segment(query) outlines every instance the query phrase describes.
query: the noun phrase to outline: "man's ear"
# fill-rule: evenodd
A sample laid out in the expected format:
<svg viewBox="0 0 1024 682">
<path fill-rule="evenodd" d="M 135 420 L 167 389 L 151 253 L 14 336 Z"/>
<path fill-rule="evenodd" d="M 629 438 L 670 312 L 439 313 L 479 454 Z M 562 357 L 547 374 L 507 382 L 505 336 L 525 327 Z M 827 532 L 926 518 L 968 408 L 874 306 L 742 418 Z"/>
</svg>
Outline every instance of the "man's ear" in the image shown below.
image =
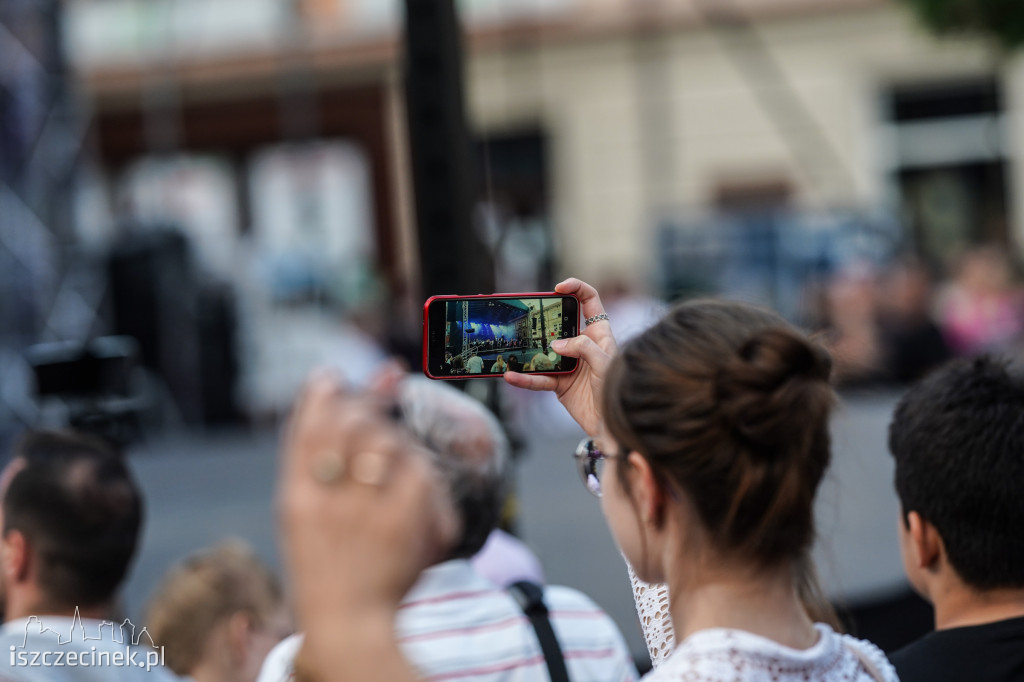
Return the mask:
<svg viewBox="0 0 1024 682">
<path fill-rule="evenodd" d="M 664 492 L 648 460 L 636 451 L 631 451 L 627 457 L 626 475 L 630 477 L 630 489 L 636 502 L 636 508 L 644 524 L 656 528 L 660 528 L 664 520 Z"/>
<path fill-rule="evenodd" d="M 942 539 L 934 525 L 925 519 L 917 511 L 909 511 L 906 516 L 911 549 L 913 553 L 912 559 L 917 567 L 926 570 L 933 570 L 944 556 L 945 550 Z"/>
<path fill-rule="evenodd" d="M 22 582 L 28 577 L 29 569 L 31 564 L 30 547 L 27 539 L 21 531 L 15 530 L 9 530 L 0 541 L 0 548 L 2 548 L 2 558 L 0 558 L 0 568 L 3 572 L 4 579 L 9 584 Z"/>
</svg>

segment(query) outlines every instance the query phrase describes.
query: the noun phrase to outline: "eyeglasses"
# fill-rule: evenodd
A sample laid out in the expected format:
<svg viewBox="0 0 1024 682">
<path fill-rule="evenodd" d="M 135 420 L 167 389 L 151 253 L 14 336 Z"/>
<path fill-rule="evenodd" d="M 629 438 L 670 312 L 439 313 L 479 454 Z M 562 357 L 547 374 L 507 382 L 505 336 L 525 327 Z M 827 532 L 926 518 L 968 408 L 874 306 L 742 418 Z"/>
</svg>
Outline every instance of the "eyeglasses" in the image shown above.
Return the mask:
<svg viewBox="0 0 1024 682">
<path fill-rule="evenodd" d="M 599 450 L 593 438 L 584 438 L 577 447 L 574 456 L 581 479 L 587 490 L 597 497 L 602 497 L 601 481 L 606 460 L 618 457 L 618 454 L 604 453 Z"/>
</svg>

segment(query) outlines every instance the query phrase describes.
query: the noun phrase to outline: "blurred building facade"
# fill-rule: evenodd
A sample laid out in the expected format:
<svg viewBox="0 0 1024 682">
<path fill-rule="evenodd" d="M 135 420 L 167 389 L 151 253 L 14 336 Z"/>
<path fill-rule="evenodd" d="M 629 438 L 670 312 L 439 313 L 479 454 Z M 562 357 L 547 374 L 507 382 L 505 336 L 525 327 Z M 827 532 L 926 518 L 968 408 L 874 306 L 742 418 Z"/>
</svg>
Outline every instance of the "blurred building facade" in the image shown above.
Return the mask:
<svg viewBox="0 0 1024 682">
<path fill-rule="evenodd" d="M 915 244 L 940 258 L 962 241 L 985 238 L 1014 244 L 1024 225 L 1024 177 L 1012 162 L 1024 143 L 1024 116 L 1019 112 L 1024 73 L 1017 62 L 1002 64 L 976 41 L 935 41 L 894 3 L 877 0 L 738 0 L 728 3 L 687 0 L 637 3 L 624 0 L 468 0 L 460 4 L 471 35 L 467 81 L 471 121 L 484 140 L 527 140 L 543 147 L 543 188 L 514 180 L 496 187 L 480 176 L 481 193 L 542 216 L 555 227 L 560 269 L 598 279 L 604 271 L 640 272 L 651 259 L 656 224 L 683 211 L 692 212 L 770 203 L 805 209 L 887 209 L 904 218 Z M 253 178 L 253 158 L 277 142 L 314 139 L 343 140 L 363 156 L 369 173 L 367 218 L 372 239 L 353 247 L 370 250 L 390 278 L 413 267 L 397 44 L 402 7 L 393 0 L 217 0 L 106 0 L 102 2 L 70 2 L 67 20 L 72 59 L 93 105 L 101 162 L 115 171 L 145 155 L 187 152 L 228 163 L 217 175 L 249 175 L 248 185 L 217 220 L 237 234 L 260 231 L 262 181 Z M 224 240 L 204 227 L 210 243 Z"/>
<path fill-rule="evenodd" d="M 882 0 L 464 0 L 458 4 L 467 30 L 467 108 L 477 143 L 480 228 L 495 257 L 498 290 L 546 290 L 554 277 L 570 273 L 598 282 L 613 277 L 656 287 L 665 295 L 708 287 L 761 299 L 798 315 L 806 279 L 816 270 L 909 247 L 942 266 L 965 245 L 985 241 L 1018 251 L 1024 236 L 1024 122 L 1024 68 L 1019 60 L 1000 60 L 978 40 L 936 40 L 894 2 Z M 250 386 L 282 386 L 282 357 L 305 353 L 327 323 L 302 305 L 326 297 L 350 307 L 375 299 L 416 319 L 417 233 L 412 216 L 399 35 L 403 8 L 398 0 L 76 0 L 65 5 L 66 42 L 92 124 L 95 165 L 80 185 L 77 224 L 83 240 L 102 244 L 127 224 L 175 224 L 188 235 L 203 269 L 239 290 L 245 367 L 264 367 Z"/>
</svg>

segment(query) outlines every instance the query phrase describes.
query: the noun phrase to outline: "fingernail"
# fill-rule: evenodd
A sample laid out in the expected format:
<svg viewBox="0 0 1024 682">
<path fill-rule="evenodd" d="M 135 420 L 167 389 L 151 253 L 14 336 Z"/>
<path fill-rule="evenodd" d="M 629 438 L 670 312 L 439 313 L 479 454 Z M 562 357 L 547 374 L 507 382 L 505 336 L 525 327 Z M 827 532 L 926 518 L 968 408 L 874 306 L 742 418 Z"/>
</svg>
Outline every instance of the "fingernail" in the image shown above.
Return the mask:
<svg viewBox="0 0 1024 682">
<path fill-rule="evenodd" d="M 563 348 L 566 344 L 566 340 L 562 339 L 556 339 L 551 342 L 551 347 L 557 350 Z"/>
</svg>

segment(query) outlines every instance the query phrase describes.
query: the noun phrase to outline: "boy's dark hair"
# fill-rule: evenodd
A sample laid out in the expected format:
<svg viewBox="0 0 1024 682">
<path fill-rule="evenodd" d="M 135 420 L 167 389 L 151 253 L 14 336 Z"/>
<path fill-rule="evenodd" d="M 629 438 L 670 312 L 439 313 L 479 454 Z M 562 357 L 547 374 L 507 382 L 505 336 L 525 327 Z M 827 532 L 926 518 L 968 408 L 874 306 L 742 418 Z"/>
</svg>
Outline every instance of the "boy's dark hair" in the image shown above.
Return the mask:
<svg viewBox="0 0 1024 682">
<path fill-rule="evenodd" d="M 35 432 L 26 437 L 15 449 L 15 456 L 24 459 L 25 465 L 13 478 L 3 498 L 3 535 L 15 530 L 23 534 L 40 560 L 38 581 L 52 607 L 95 606 L 110 601 L 124 577 L 135 549 L 142 518 L 141 496 L 125 464 L 117 453 L 100 441 L 75 433 Z"/>
<path fill-rule="evenodd" d="M 889 431 L 889 448 L 896 462 L 895 484 L 904 515 L 913 510 L 935 526 L 944 543 L 951 564 L 961 579 L 977 590 L 1024 587 L 1024 546 L 1019 533 L 1024 524 L 1024 498 L 1020 487 L 1024 477 L 1024 377 L 1010 372 L 1006 362 L 984 356 L 950 362 L 910 389 L 898 404 Z"/>
</svg>

